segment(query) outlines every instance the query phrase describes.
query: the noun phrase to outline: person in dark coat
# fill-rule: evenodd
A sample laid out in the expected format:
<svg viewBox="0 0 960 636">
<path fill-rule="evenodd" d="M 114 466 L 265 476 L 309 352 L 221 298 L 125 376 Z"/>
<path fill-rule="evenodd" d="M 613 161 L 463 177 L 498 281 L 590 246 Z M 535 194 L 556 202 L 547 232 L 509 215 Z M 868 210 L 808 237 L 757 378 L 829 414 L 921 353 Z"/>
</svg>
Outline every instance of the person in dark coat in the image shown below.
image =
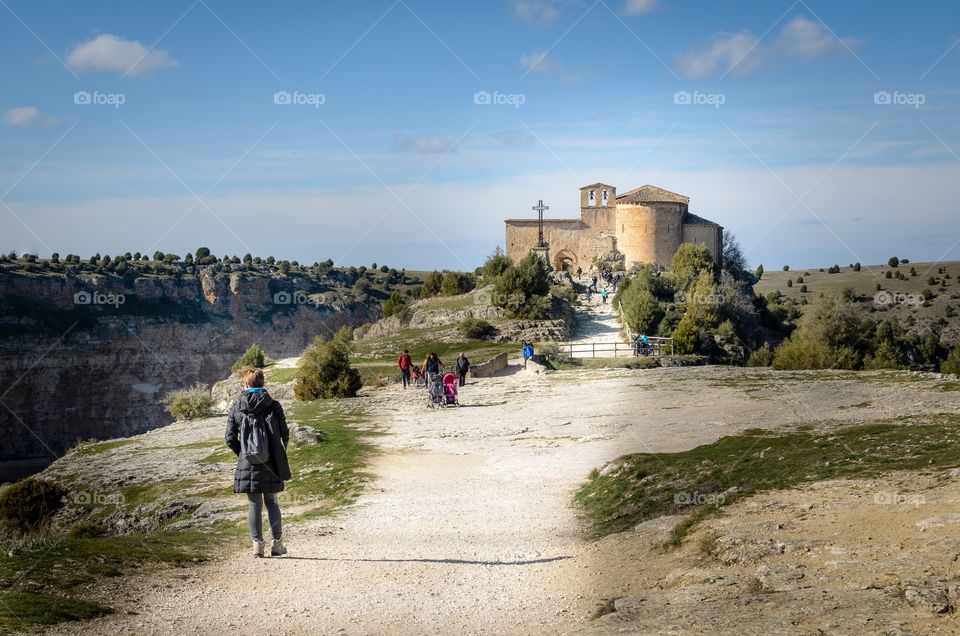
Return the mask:
<svg viewBox="0 0 960 636">
<path fill-rule="evenodd" d="M 282 526 L 278 495 L 284 488 L 284 482 L 292 478 L 286 450 L 289 437 L 289 432 L 282 406 L 271 397 L 264 387 L 265 381 L 262 369 L 249 368 L 242 371 L 245 390 L 235 400 L 229 411 L 225 439 L 226 443 L 238 457 L 233 489 L 235 493 L 247 493 L 249 506 L 248 519 L 256 557 L 264 557 L 264 543 L 262 527 L 262 510 L 266 506 L 273 542 L 270 556 L 281 556 L 288 552 L 282 542 Z M 244 416 L 262 417 L 266 424 L 266 432 L 269 442 L 269 458 L 264 464 L 251 464 L 241 453 L 241 424 Z"/>
<path fill-rule="evenodd" d="M 456 361 L 456 368 L 460 387 L 465 386 L 465 379 L 470 367 L 470 362 L 462 351 Z"/>
</svg>

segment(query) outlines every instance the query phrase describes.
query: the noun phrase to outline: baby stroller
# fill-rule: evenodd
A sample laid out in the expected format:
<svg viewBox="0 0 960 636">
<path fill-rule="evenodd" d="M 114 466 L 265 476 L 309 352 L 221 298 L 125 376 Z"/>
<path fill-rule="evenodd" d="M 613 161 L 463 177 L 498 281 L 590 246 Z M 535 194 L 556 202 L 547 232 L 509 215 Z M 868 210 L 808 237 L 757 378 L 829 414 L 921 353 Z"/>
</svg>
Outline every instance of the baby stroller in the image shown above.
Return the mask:
<svg viewBox="0 0 960 636">
<path fill-rule="evenodd" d="M 458 378 L 456 374 L 452 372 L 445 372 L 442 377 L 442 381 L 444 392 L 445 404 L 448 406 L 459 406 L 458 395 Z"/>
<path fill-rule="evenodd" d="M 457 375 L 451 372 L 441 374 L 432 374 L 428 394 L 428 406 L 432 408 L 435 407 L 443 408 L 447 406 L 458 406 L 457 389 Z"/>
</svg>

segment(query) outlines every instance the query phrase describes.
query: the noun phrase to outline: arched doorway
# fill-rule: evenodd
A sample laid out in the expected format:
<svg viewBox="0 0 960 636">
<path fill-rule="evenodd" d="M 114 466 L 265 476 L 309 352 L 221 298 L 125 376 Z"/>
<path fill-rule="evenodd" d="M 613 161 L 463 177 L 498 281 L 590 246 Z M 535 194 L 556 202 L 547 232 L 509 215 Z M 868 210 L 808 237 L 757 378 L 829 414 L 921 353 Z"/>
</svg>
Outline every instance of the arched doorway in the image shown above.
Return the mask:
<svg viewBox="0 0 960 636">
<path fill-rule="evenodd" d="M 555 270 L 560 271 L 572 271 L 576 269 L 577 263 L 577 259 L 575 255 L 568 250 L 565 249 L 558 252 L 554 257 L 554 261 L 553 265 Z"/>
</svg>

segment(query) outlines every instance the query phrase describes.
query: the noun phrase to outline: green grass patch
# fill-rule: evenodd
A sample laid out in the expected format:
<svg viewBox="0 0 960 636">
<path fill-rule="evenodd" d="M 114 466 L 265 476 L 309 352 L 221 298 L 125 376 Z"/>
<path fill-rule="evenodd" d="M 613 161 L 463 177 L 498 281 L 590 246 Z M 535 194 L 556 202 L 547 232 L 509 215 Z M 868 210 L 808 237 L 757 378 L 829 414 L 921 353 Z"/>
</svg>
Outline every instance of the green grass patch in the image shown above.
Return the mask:
<svg viewBox="0 0 960 636">
<path fill-rule="evenodd" d="M 83 456 L 94 455 L 132 444 L 134 440 L 126 439 L 119 439 L 110 441 L 89 443 L 85 443 L 77 449 L 77 454 Z"/>
<path fill-rule="evenodd" d="M 278 368 L 271 365 L 264 369 L 265 379 L 267 383 L 276 384 L 284 384 L 293 381 L 296 376 L 297 371 L 297 367 L 288 367 Z"/>
<path fill-rule="evenodd" d="M 291 442 L 287 452 L 293 478 L 286 483 L 284 497 L 296 505 L 308 505 L 312 508 L 305 515 L 310 517 L 328 514 L 337 508 L 354 502 L 371 476 L 363 470 L 376 448 L 368 439 L 377 433 L 357 427 L 366 420 L 361 405 L 357 400 L 318 400 L 311 402 L 298 402 L 293 404 L 287 415 L 289 420 L 322 430 L 324 434 L 324 440 L 317 444 L 300 444 Z"/>
<path fill-rule="evenodd" d="M 21 629 L 26 627 L 47 626 L 65 621 L 78 620 L 88 620 L 112 613 L 112 609 L 93 603 L 77 599 L 55 595 L 31 593 L 0 593 L 0 628 Z"/>
<path fill-rule="evenodd" d="M 898 419 L 857 426 L 830 424 L 830 430 L 809 427 L 781 433 L 759 430 L 751 430 L 679 453 L 640 453 L 621 457 L 603 470 L 594 470 L 575 496 L 575 501 L 593 536 L 601 536 L 628 529 L 643 521 L 664 515 L 692 513 L 675 531 L 670 543 L 678 546 L 693 527 L 716 509 L 761 491 L 788 488 L 804 483 L 828 479 L 876 475 L 888 471 L 936 467 L 949 468 L 960 466 L 960 414 L 942 414 Z"/>
</svg>

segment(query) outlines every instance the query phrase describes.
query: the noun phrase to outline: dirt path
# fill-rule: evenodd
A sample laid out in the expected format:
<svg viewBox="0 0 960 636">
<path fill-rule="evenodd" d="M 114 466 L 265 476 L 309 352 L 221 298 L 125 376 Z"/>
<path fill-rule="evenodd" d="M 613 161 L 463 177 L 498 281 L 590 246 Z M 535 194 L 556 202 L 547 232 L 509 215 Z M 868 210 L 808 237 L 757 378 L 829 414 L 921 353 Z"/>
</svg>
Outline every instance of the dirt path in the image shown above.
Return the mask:
<svg viewBox="0 0 960 636">
<path fill-rule="evenodd" d="M 351 634 L 530 634 L 559 633 L 585 626 L 607 592 L 595 586 L 601 573 L 595 544 L 583 540 L 569 498 L 591 469 L 625 452 L 682 450 L 748 427 L 797 423 L 815 418 L 807 405 L 814 390 L 820 407 L 851 420 L 942 410 L 954 397 L 936 391 L 920 393 L 906 383 L 886 387 L 853 381 L 815 381 L 799 387 L 796 378 L 744 369 L 713 368 L 563 372 L 539 377 L 510 368 L 504 376 L 472 382 L 462 392 L 463 408 L 428 411 L 422 391 L 394 387 L 378 390 L 367 398 L 371 415 L 386 434 L 376 440 L 384 451 L 372 468 L 377 477 L 356 505 L 333 518 L 288 527 L 285 536 L 292 555 L 281 559 L 252 559 L 245 545 L 204 565 L 151 577 L 128 577 L 108 594 L 118 613 L 94 622 L 61 626 L 54 633 L 162 634 L 265 634 L 342 633 Z M 842 411 L 840 405 L 868 403 L 875 406 Z"/>
<path fill-rule="evenodd" d="M 598 344 L 608 345 L 604 350 L 610 349 L 609 344 L 616 342 L 625 342 L 621 326 L 614 308 L 612 286 L 608 290 L 609 295 L 606 303 L 603 303 L 600 294 L 592 294 L 589 301 L 586 294 L 579 294 L 577 307 L 580 322 L 576 338 L 571 341 L 578 345 L 572 357 L 589 357 L 593 355 L 584 345 Z M 631 355 L 629 349 L 618 352 L 619 358 Z"/>
</svg>

